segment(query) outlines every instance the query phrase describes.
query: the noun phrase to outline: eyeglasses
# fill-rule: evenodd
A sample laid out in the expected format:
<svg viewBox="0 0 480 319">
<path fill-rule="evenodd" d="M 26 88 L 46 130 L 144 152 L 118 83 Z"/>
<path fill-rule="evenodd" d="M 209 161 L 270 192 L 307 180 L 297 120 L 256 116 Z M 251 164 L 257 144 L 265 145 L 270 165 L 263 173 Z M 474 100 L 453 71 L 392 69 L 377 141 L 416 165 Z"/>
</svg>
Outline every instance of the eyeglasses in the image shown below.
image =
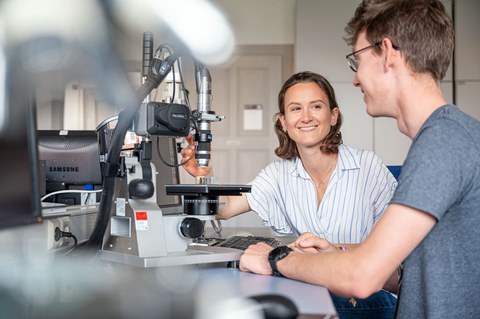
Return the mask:
<svg viewBox="0 0 480 319">
<path fill-rule="evenodd" d="M 375 47 L 381 44 L 381 42 L 376 42 L 376 43 L 353 52 L 347 55 L 346 56 L 347 62 L 352 71 L 357 72 L 358 68 L 358 61 L 356 55 L 357 54 L 368 49 L 370 49 Z"/>
</svg>

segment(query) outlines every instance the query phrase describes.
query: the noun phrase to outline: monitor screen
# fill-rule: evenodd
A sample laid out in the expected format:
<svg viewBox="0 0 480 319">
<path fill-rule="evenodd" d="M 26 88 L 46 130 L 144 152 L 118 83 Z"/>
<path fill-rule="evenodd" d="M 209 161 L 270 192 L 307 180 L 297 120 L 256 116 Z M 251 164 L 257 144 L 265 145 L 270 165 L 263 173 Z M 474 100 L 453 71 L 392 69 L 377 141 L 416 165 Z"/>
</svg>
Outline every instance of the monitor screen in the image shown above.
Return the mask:
<svg viewBox="0 0 480 319">
<path fill-rule="evenodd" d="M 99 149 L 96 132 L 93 130 L 38 130 L 38 148 L 40 161 L 44 161 L 45 181 L 45 193 L 48 194 L 56 191 L 65 190 L 86 190 L 101 189 L 102 179 L 100 166 Z M 62 193 L 55 196 L 49 197 L 45 200 L 68 204 L 69 205 L 77 205 L 82 204 L 81 199 L 81 194 L 77 193 Z M 98 198 L 101 193 L 97 193 Z"/>
<path fill-rule="evenodd" d="M 14 226 L 23 225 L 41 222 L 40 193 L 38 179 L 38 165 L 35 133 L 36 121 L 33 106 L 33 102 L 27 100 L 27 93 L 17 101 L 15 107 L 9 107 L 9 105 L 0 105 L 0 111 L 4 116 L 5 120 L 0 131 L 0 208 L 0 227 L 3 228 Z"/>
</svg>

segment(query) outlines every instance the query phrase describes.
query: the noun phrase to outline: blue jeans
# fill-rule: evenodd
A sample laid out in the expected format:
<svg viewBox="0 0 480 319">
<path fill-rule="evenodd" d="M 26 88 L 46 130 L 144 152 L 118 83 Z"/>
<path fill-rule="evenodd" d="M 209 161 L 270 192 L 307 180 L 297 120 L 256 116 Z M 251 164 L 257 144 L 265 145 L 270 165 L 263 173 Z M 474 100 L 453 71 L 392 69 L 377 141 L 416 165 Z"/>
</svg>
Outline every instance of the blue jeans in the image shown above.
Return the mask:
<svg viewBox="0 0 480 319">
<path fill-rule="evenodd" d="M 355 308 L 348 298 L 343 298 L 330 293 L 331 297 L 340 319 L 390 319 L 394 318 L 397 300 L 396 296 L 384 290 L 378 292 L 373 294 L 368 298 L 362 299 L 355 298 L 356 304 Z"/>
</svg>

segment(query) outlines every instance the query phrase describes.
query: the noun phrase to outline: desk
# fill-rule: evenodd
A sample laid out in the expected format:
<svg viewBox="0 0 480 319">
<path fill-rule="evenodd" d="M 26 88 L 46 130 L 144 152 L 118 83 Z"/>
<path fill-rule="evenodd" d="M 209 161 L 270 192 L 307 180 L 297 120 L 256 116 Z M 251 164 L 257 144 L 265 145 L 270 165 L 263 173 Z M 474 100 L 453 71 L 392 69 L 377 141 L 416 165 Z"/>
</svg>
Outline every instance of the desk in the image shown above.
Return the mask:
<svg viewBox="0 0 480 319">
<path fill-rule="evenodd" d="M 219 300 L 225 299 L 229 296 L 244 298 L 250 296 L 268 294 L 278 294 L 283 295 L 291 299 L 296 305 L 301 315 L 299 318 L 336 318 L 336 312 L 327 289 L 323 287 L 309 284 L 285 278 L 259 275 L 239 271 L 238 269 L 226 268 L 199 269 L 200 283 L 200 292 L 205 295 L 214 296 Z"/>
<path fill-rule="evenodd" d="M 86 264 L 84 259 L 72 264 L 62 264 L 57 262 L 53 265 L 47 266 L 48 276 L 58 279 L 58 274 L 69 272 L 65 277 L 76 276 L 64 282 L 59 282 L 60 288 L 54 290 L 62 290 L 64 286 L 73 287 L 81 287 L 82 291 L 78 292 L 67 291 L 69 296 L 86 295 L 95 297 L 98 292 L 107 290 L 108 296 L 101 295 L 106 303 L 101 308 L 108 314 L 123 310 L 115 308 L 117 304 L 123 304 L 122 308 L 137 307 L 149 312 L 159 311 L 172 304 L 172 314 L 160 318 L 186 318 L 207 319 L 223 317 L 209 315 L 207 311 L 212 311 L 229 300 L 236 299 L 247 300 L 248 296 L 267 294 L 281 294 L 291 299 L 297 306 L 301 314 L 300 318 L 336 318 L 336 312 L 327 289 L 321 286 L 312 285 L 284 278 L 258 275 L 242 272 L 235 268 L 227 268 L 225 263 L 217 263 L 143 269 L 130 266 L 100 261 L 101 268 L 93 263 Z M 247 231 L 256 235 L 276 237 L 270 228 L 224 228 L 220 234 L 215 234 L 212 229 L 207 229 L 207 236 L 227 237 L 238 232 Z M 291 236 L 278 237 L 284 243 L 292 242 L 295 238 Z M 136 318 L 139 313 L 131 316 L 123 314 L 125 318 Z M 119 301 L 118 291 L 125 295 Z M 80 280 L 91 283 L 79 285 Z M 52 309 L 47 302 L 44 308 Z M 207 314 L 198 316 L 199 311 Z M 89 307 L 87 302 L 82 308 Z M 229 306 L 228 311 L 235 311 Z M 63 300 L 67 299 L 64 294 Z M 110 270 L 105 273 L 105 269 Z"/>
<path fill-rule="evenodd" d="M 212 295 L 220 294 L 219 298 L 224 298 L 230 294 L 239 297 L 246 297 L 255 295 L 270 294 L 280 294 L 289 298 L 296 304 L 300 314 L 299 318 L 336 318 L 336 312 L 328 291 L 325 287 L 304 283 L 286 278 L 258 275 L 250 273 L 242 272 L 235 268 L 230 268 L 224 267 L 220 264 L 214 264 L 209 268 L 200 266 L 199 273 L 201 279 L 200 288 L 205 285 L 214 287 L 205 294 Z M 269 227 L 255 228 L 231 228 L 225 227 L 220 233 L 216 233 L 211 229 L 206 229 L 206 237 L 217 237 L 222 238 L 230 236 L 240 232 L 248 232 L 258 236 L 275 237 L 284 244 L 291 243 L 297 238 L 293 235 L 278 237 Z"/>
<path fill-rule="evenodd" d="M 336 313 L 326 288 L 283 278 L 258 275 L 242 272 L 235 268 L 220 267 L 216 264 L 175 267 L 143 268 L 121 265 L 109 265 L 85 256 L 57 258 L 35 254 L 24 260 L 0 267 L 0 307 L 2 311 L 2 318 L 56 319 L 65 318 L 73 319 L 94 318 L 196 319 L 255 318 L 254 316 L 243 316 L 248 309 L 244 305 L 249 302 L 248 296 L 267 294 L 282 294 L 289 298 L 296 304 L 300 314 L 299 319 L 314 318 L 336 318 Z M 254 305 L 250 312 L 259 313 L 258 305 Z M 235 305 L 243 305 L 239 310 Z"/>
</svg>

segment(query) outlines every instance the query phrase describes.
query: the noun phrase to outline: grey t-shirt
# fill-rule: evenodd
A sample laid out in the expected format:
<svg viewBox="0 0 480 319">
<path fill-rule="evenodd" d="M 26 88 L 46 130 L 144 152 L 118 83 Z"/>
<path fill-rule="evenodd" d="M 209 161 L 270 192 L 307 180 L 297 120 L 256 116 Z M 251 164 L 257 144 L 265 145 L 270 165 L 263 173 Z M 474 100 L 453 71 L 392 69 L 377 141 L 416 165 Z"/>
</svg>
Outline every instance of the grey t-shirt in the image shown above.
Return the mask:
<svg viewBox="0 0 480 319">
<path fill-rule="evenodd" d="M 399 179 L 399 184 L 391 202 L 415 208 L 431 215 L 437 219 L 437 223 L 426 237 L 407 258 L 404 263 L 396 318 L 478 318 L 480 314 L 480 307 L 478 283 L 480 279 L 480 122 L 465 114 L 453 105 L 446 105 L 435 111 L 424 124 L 413 141 Z"/>
</svg>

